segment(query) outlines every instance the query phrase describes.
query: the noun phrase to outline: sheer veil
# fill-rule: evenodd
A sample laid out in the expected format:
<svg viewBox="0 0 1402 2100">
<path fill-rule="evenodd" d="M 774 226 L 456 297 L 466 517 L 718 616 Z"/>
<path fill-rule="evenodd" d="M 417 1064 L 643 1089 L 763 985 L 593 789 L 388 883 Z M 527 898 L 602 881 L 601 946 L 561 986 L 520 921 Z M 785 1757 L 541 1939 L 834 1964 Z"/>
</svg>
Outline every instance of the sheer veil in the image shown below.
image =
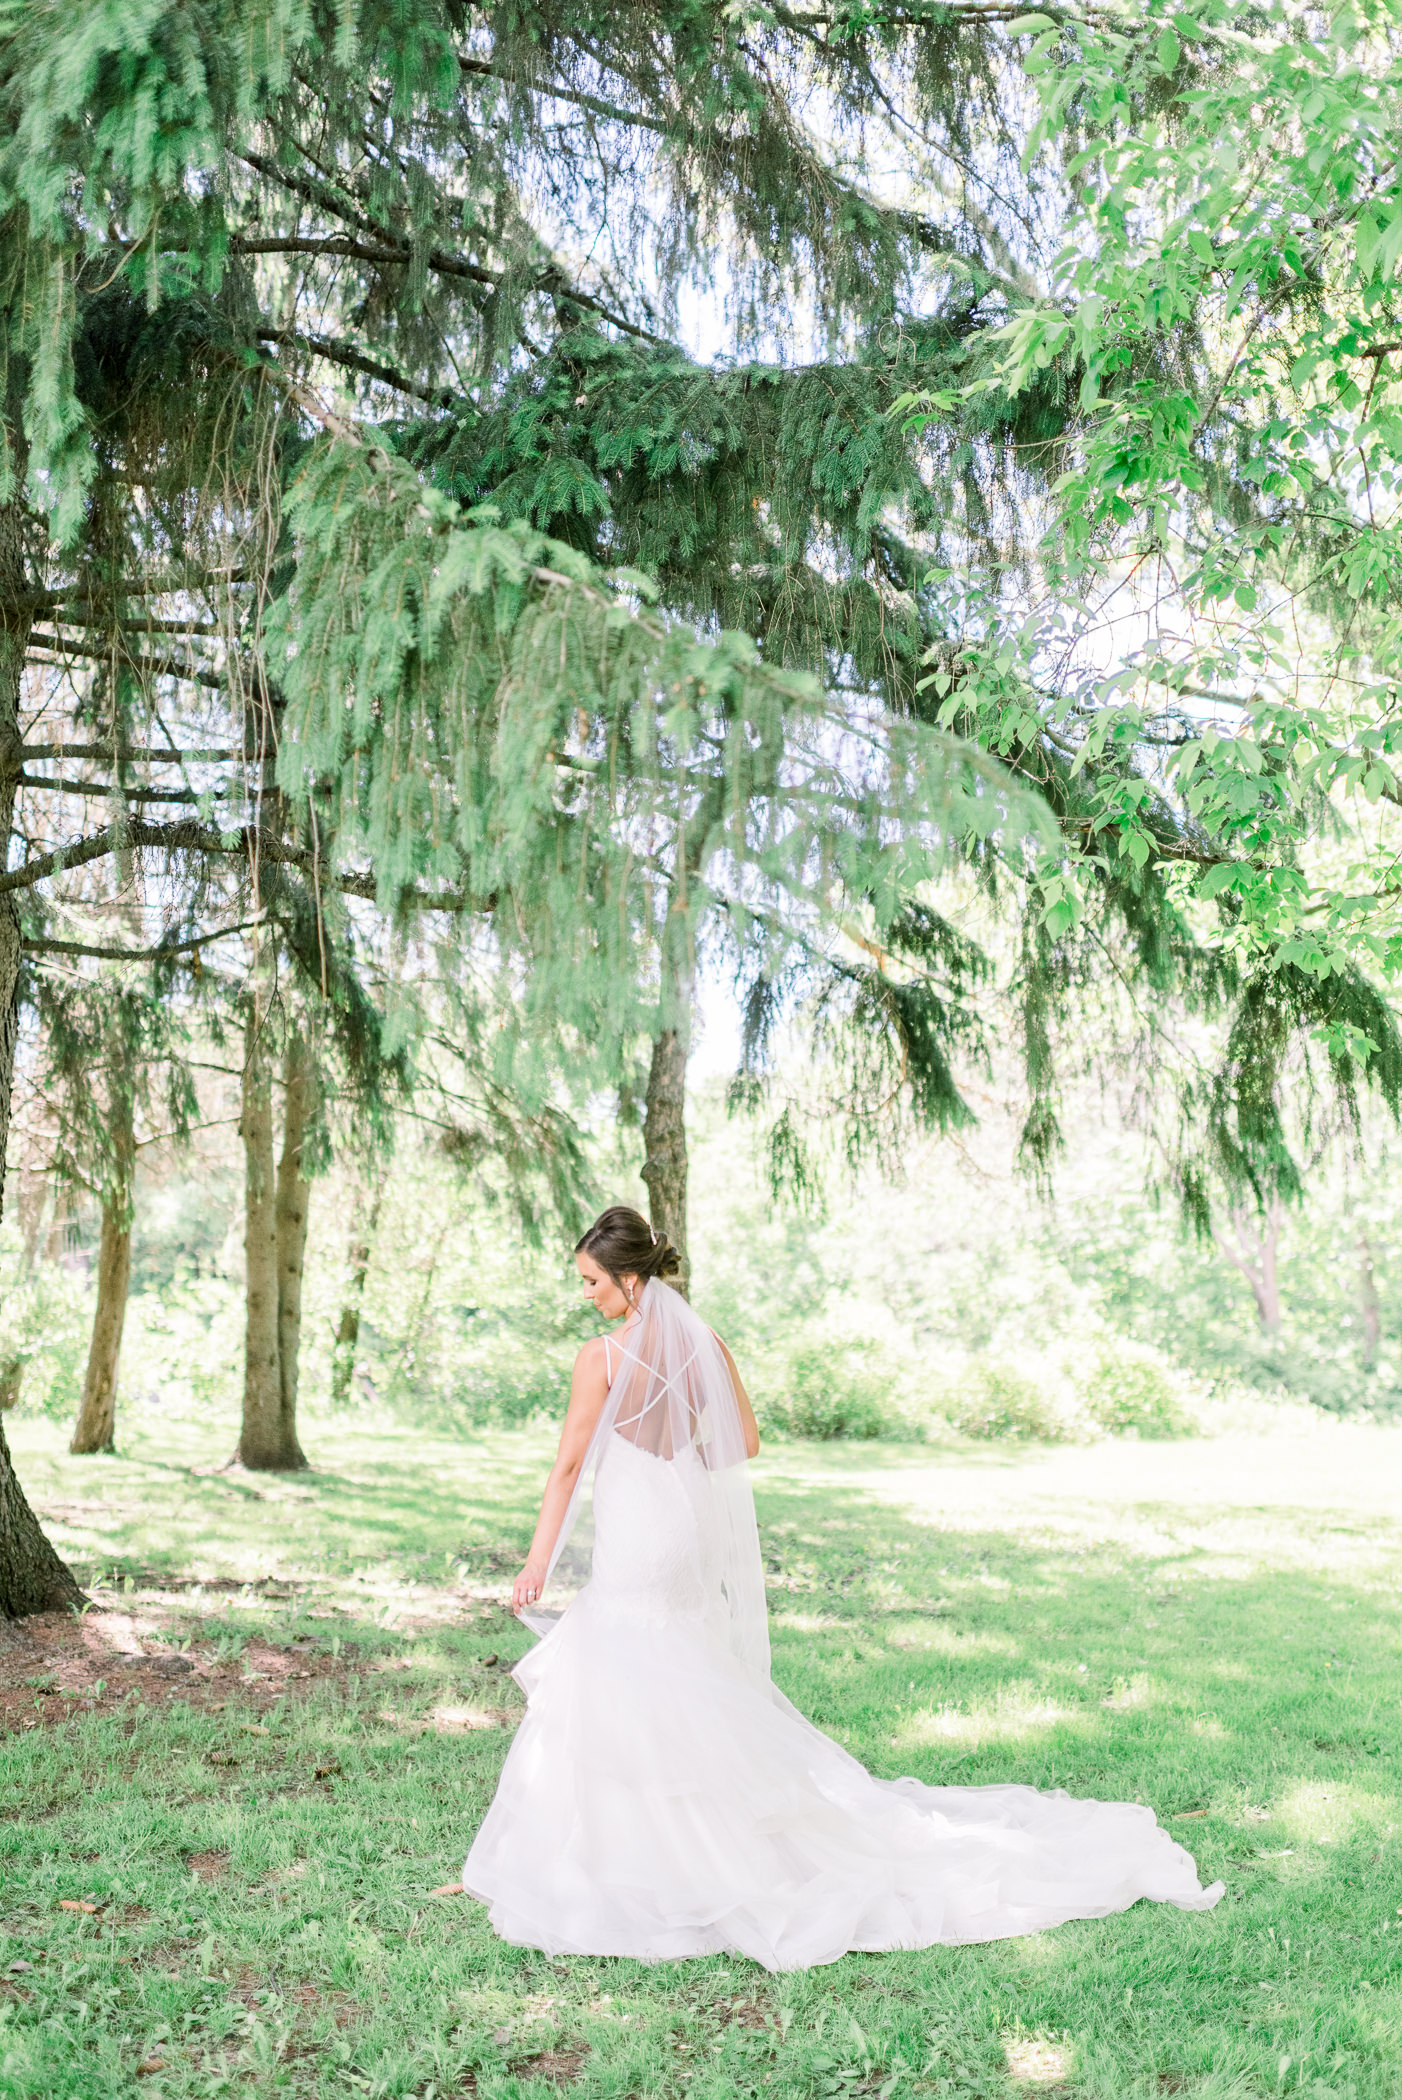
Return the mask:
<svg viewBox="0 0 1402 2100">
<path fill-rule="evenodd" d="M 649 1279 L 640 1298 L 640 1317 L 608 1342 L 613 1377 L 552 1556 L 545 1584 L 551 1609 L 521 1614 L 535 1633 L 548 1633 L 592 1565 L 592 1528 L 587 1518 L 594 1475 L 613 1438 L 621 1439 L 655 1463 L 676 1468 L 686 1495 L 670 1506 L 686 1510 L 671 1546 L 688 1557 L 696 1593 L 703 1596 L 708 1629 L 748 1677 L 768 1681 L 770 1662 L 763 1575 L 741 1413 L 727 1359 L 714 1334 L 679 1293 L 657 1279 Z"/>
</svg>

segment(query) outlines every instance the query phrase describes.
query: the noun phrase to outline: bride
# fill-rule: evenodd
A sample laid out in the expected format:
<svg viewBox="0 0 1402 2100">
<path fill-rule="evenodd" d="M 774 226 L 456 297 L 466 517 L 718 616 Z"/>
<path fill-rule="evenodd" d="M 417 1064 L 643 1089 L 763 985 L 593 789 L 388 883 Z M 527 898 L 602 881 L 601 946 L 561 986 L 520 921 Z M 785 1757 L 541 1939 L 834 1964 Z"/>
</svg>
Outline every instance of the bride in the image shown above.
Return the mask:
<svg viewBox="0 0 1402 2100">
<path fill-rule="evenodd" d="M 633 1210 L 615 1206 L 602 1214 L 575 1249 L 585 1294 L 620 1333 L 587 1342 L 578 1355 L 567 1416 L 529 1556 L 513 1588 L 513 1607 L 542 1638 L 514 1671 L 529 1704 L 462 1876 L 504 1940 L 550 1952 L 666 1959 L 733 1951 L 778 1971 L 831 1962 L 846 1953 L 992 1940 L 1125 1909 L 1141 1897 L 1199 1910 L 1217 1902 L 1223 1884 L 1201 1889 L 1193 1861 L 1142 1806 L 1093 1802 L 1019 1785 L 934 1788 L 912 1778 L 880 1781 L 805 1719 L 772 1683 L 761 1560 L 746 1462 L 759 1450 L 755 1417 L 730 1351 L 663 1280 L 678 1269 L 676 1251 Z M 561 1590 L 587 1569 L 587 1579 L 557 1619 L 534 1610 L 547 1584 Z M 582 1505 L 592 1479 L 592 1541 Z"/>
</svg>

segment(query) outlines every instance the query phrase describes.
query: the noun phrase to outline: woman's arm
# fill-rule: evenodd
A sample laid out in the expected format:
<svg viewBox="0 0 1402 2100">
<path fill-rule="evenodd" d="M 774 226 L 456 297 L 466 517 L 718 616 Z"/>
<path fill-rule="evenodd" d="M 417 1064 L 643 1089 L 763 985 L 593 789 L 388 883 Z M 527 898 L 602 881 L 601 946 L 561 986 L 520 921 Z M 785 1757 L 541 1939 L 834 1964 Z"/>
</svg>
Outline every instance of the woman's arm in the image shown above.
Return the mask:
<svg viewBox="0 0 1402 2100">
<path fill-rule="evenodd" d="M 733 1357 L 728 1347 L 719 1336 L 715 1336 L 730 1372 L 734 1386 L 741 1419 L 747 1457 L 753 1459 L 758 1453 L 760 1446 L 760 1435 L 753 1408 Z"/>
<path fill-rule="evenodd" d="M 549 1562 L 608 1390 L 606 1356 L 602 1338 L 587 1343 L 578 1353 L 572 1379 L 571 1396 L 556 1458 L 547 1482 L 539 1518 L 526 1564 L 512 1586 L 512 1611 L 519 1614 L 524 1605 L 535 1603 L 541 1595 Z"/>
</svg>

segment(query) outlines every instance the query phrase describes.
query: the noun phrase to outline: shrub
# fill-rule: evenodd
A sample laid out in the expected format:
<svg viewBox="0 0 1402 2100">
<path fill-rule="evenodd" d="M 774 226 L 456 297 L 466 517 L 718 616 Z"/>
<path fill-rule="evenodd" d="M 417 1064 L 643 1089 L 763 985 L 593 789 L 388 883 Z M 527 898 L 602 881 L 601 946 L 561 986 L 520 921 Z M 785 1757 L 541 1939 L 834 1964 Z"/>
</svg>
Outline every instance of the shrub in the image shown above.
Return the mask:
<svg viewBox="0 0 1402 2100">
<path fill-rule="evenodd" d="M 886 1401 L 886 1382 L 868 1365 L 853 1362 L 839 1350 L 811 1347 L 798 1351 L 789 1361 L 786 1398 L 765 1407 L 768 1422 L 796 1436 L 819 1440 L 880 1437 L 892 1428 L 892 1417 Z"/>
<path fill-rule="evenodd" d="M 968 1436 L 986 1440 L 1011 1439 L 1064 1440 L 1066 1427 L 1043 1388 L 1011 1365 L 987 1360 L 971 1364 L 959 1396 L 950 1410 L 951 1424 Z"/>
<path fill-rule="evenodd" d="M 0 1246 L 0 1373 L 4 1374 L 6 1404 L 27 1415 L 41 1414 L 60 1421 L 75 1411 L 83 1379 L 91 1320 L 92 1290 L 81 1263 L 40 1262 L 31 1267 L 24 1261 L 17 1240 L 8 1234 Z"/>
<path fill-rule="evenodd" d="M 1142 1438 L 1160 1439 L 1192 1434 L 1195 1424 L 1179 1403 L 1164 1368 L 1152 1355 L 1122 1347 L 1101 1350 L 1081 1380 L 1081 1397 L 1086 1413 L 1098 1428 L 1111 1434 L 1136 1434 Z"/>
</svg>

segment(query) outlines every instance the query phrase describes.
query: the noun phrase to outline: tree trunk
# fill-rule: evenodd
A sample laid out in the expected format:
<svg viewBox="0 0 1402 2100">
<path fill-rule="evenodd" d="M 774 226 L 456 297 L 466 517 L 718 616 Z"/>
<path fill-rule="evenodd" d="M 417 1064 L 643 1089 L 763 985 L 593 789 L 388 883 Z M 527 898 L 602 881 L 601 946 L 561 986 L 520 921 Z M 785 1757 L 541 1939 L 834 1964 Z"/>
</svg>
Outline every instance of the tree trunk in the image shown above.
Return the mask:
<svg viewBox="0 0 1402 2100">
<path fill-rule="evenodd" d="M 15 501 L 0 507 L 0 868 L 8 867 L 15 799 L 22 767 L 19 701 L 31 616 L 13 609 L 24 601 L 26 586 L 20 507 Z M 21 958 L 20 916 L 14 891 L 0 892 L 0 1210 L 3 1214 L 3 1188 L 18 1032 L 18 983 Z"/>
<path fill-rule="evenodd" d="M 245 1372 L 242 1430 L 238 1450 L 240 1461 L 254 1469 L 279 1470 L 297 1466 L 302 1456 L 295 1448 L 290 1453 L 283 1436 L 280 1362 L 276 1177 L 274 1159 L 272 1087 L 268 1053 L 266 1006 L 255 992 L 247 1023 L 240 1132 L 245 1152 L 246 1187 L 245 1228 L 246 1284 Z"/>
<path fill-rule="evenodd" d="M 289 1042 L 284 1061 L 284 1132 L 276 1188 L 277 1315 L 281 1438 L 291 1466 L 304 1467 L 307 1462 L 298 1442 L 296 1425 L 304 1259 L 309 1217 L 310 1181 L 304 1170 L 304 1152 L 311 1112 L 315 1077 L 306 1044 L 296 1037 Z"/>
<path fill-rule="evenodd" d="M 3 1426 L 0 1422 L 0 1617 L 11 1618 L 78 1605 L 85 1601 L 77 1581 L 46 1538 L 23 1493 L 14 1470 Z"/>
<path fill-rule="evenodd" d="M 664 965 L 663 998 L 659 1010 L 660 1028 L 654 1040 L 646 1099 L 644 1130 L 645 1158 L 641 1173 L 649 1194 L 651 1221 L 656 1230 L 665 1232 L 678 1251 L 682 1267 L 673 1284 L 685 1295 L 689 1291 L 690 1267 L 687 1251 L 687 1189 L 688 1163 L 685 1115 L 685 1083 L 691 1033 L 691 977 L 688 969 Z"/>
<path fill-rule="evenodd" d="M 4 1429 L 0 1423 L 0 1617 L 13 1618 L 84 1601 L 77 1582 L 43 1534 L 14 1473 Z M 22 764 L 19 707 L 22 674 L 31 617 L 14 609 L 24 603 L 26 584 L 20 504 L 12 502 L 0 508 L 0 867 L 7 866 L 16 791 Z M 21 954 L 19 916 L 14 892 L 0 893 L 0 1216 L 3 1212 L 5 1158 L 11 1113 L 18 1026 L 18 982 Z"/>
<path fill-rule="evenodd" d="M 1360 1263 L 1359 1287 L 1363 1337 L 1363 1356 L 1367 1370 L 1374 1369 L 1378 1360 L 1381 1338 L 1381 1304 L 1376 1281 L 1374 1258 L 1366 1232 L 1360 1231 L 1357 1242 Z"/>
<path fill-rule="evenodd" d="M 80 1411 L 69 1447 L 73 1454 L 111 1453 L 115 1447 L 115 1406 L 120 1350 L 129 1290 L 132 1218 L 129 1188 L 118 1188 L 104 1192 L 98 1270 L 98 1294 Z"/>
<path fill-rule="evenodd" d="M 332 1380 L 332 1399 L 335 1404 L 345 1406 L 350 1400 L 368 1267 L 378 1223 L 384 1184 L 383 1171 L 377 1171 L 367 1213 L 353 1222 L 347 1252 L 347 1275 L 337 1329 Z"/>
<path fill-rule="evenodd" d="M 1221 1237 L 1216 1238 L 1218 1246 L 1248 1282 L 1255 1300 L 1261 1333 L 1266 1340 L 1277 1340 L 1281 1326 L 1281 1311 L 1277 1265 L 1278 1246 L 1283 1210 L 1278 1202 L 1272 1201 L 1261 1218 L 1242 1207 L 1231 1212 L 1236 1247 Z"/>
</svg>

